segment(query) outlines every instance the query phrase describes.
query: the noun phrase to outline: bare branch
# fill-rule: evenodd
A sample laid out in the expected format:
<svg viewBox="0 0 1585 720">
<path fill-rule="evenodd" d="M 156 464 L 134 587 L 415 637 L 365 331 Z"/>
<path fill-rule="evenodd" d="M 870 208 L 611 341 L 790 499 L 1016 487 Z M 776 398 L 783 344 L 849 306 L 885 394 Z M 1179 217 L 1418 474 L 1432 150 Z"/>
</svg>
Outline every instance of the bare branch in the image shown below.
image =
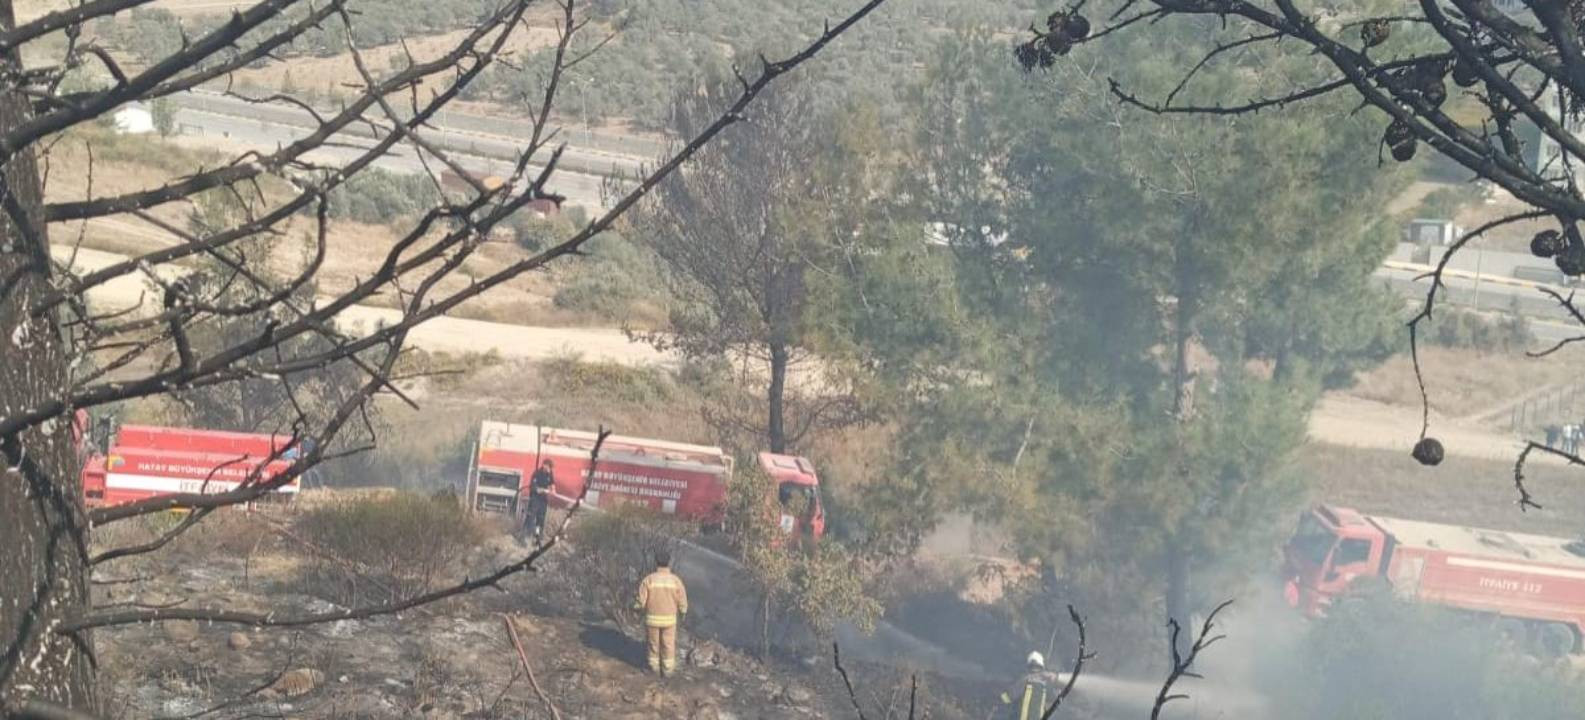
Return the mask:
<svg viewBox="0 0 1585 720">
<path fill-rule="evenodd" d="M 1087 651 L 1087 643 L 1086 628 L 1082 618 L 1070 603 L 1068 610 L 1070 619 L 1076 627 L 1078 636 L 1074 667 L 1063 687 L 1041 716 L 1040 720 L 1049 720 L 1071 692 L 1082 672 L 1085 661 L 1094 658 L 1094 653 Z"/>
<path fill-rule="evenodd" d="M 1534 501 L 1532 496 L 1524 484 L 1523 470 L 1531 451 L 1536 450 L 1562 458 L 1571 465 L 1585 467 L 1585 459 L 1576 454 L 1553 448 L 1533 441 L 1529 441 L 1519 455 L 1516 461 L 1514 471 L 1514 484 L 1519 496 L 1516 502 L 1523 512 L 1529 508 L 1542 509 L 1542 505 Z"/>
<path fill-rule="evenodd" d="M 1217 606 L 1205 619 L 1194 642 L 1186 654 L 1180 653 L 1179 646 L 1180 626 L 1176 619 L 1168 619 L 1173 666 L 1157 695 L 1151 714 L 1151 720 L 1159 720 L 1162 711 L 1166 705 L 1173 701 L 1188 698 L 1187 694 L 1171 692 L 1176 683 L 1184 677 L 1200 677 L 1192 671 L 1193 665 L 1201 652 L 1225 637 L 1221 635 L 1212 635 L 1216 618 L 1219 613 L 1232 604 L 1233 600 L 1226 600 Z"/>
<path fill-rule="evenodd" d="M 850 700 L 859 720 L 866 720 L 866 717 L 860 705 L 847 671 L 842 665 L 840 661 L 840 652 L 839 645 L 833 641 L 833 662 L 834 668 L 841 678 L 843 682 Z"/>
</svg>

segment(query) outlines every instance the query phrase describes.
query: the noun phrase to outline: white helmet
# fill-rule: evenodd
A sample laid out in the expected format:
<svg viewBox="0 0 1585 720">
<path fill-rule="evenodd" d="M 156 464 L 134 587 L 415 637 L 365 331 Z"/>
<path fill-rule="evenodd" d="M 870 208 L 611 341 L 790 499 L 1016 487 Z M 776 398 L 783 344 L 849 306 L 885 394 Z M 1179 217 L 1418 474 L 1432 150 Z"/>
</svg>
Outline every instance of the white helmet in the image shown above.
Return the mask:
<svg viewBox="0 0 1585 720">
<path fill-rule="evenodd" d="M 1037 651 L 1033 651 L 1028 656 L 1026 661 L 1029 666 L 1036 667 L 1043 669 L 1044 667 L 1044 659 L 1042 654 Z"/>
</svg>

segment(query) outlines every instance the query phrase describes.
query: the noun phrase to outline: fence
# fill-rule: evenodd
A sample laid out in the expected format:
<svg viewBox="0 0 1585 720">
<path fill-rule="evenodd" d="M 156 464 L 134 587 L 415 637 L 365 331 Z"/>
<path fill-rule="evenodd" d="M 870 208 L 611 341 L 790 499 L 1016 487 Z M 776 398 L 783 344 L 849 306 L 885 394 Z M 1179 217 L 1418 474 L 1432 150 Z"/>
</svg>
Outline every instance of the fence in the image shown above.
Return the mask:
<svg viewBox="0 0 1585 720">
<path fill-rule="evenodd" d="M 1578 424 L 1585 423 L 1585 382 L 1549 389 L 1526 398 L 1511 409 L 1508 429 L 1518 435 L 1527 437 L 1537 434 L 1547 425 Z"/>
</svg>

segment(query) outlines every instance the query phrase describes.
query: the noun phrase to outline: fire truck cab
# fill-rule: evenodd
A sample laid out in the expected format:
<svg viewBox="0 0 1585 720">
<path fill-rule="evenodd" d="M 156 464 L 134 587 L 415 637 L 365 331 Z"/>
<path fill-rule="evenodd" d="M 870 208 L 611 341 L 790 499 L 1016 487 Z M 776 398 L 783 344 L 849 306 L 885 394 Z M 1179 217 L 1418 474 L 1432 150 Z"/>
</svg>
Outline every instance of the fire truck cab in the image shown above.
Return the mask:
<svg viewBox="0 0 1585 720">
<path fill-rule="evenodd" d="M 780 515 L 779 524 L 783 533 L 817 538 L 824 534 L 825 514 L 819 491 L 819 481 L 812 464 L 803 457 L 765 452 L 761 452 L 758 456 L 761 467 L 775 484 Z"/>
<path fill-rule="evenodd" d="M 1290 605 L 1313 617 L 1319 617 L 1335 597 L 1344 593 L 1359 576 L 1380 576 L 1386 537 L 1380 529 L 1366 522 L 1363 516 L 1352 510 L 1323 505 L 1301 514 L 1295 532 L 1286 545 L 1283 553 L 1286 577 L 1285 596 Z"/>
</svg>

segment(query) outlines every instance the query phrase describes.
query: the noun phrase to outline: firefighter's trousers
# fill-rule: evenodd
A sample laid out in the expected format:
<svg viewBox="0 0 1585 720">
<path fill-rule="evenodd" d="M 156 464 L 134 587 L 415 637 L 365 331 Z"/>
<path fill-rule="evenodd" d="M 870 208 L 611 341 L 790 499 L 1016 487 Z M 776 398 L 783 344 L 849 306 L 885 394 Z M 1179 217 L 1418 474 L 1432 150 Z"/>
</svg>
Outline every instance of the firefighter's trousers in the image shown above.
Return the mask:
<svg viewBox="0 0 1585 720">
<path fill-rule="evenodd" d="M 673 624 L 666 626 L 647 626 L 647 640 L 648 662 L 649 667 L 652 672 L 662 672 L 669 674 L 675 670 L 676 640 L 677 626 Z"/>
</svg>

